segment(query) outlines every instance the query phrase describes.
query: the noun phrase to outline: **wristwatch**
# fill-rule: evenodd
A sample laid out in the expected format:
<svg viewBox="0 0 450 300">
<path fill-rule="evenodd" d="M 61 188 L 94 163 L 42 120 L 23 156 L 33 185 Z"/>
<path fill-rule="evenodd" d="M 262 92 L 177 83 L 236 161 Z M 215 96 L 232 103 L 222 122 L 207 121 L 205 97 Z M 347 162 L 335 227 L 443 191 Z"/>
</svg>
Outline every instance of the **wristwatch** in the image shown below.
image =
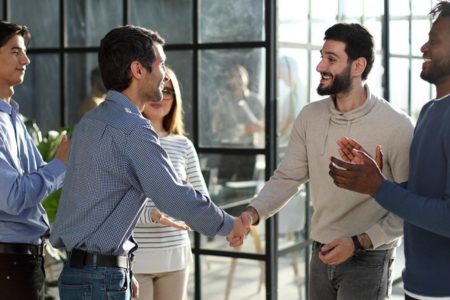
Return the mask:
<svg viewBox="0 0 450 300">
<path fill-rule="evenodd" d="M 357 235 L 353 236 L 352 235 L 352 240 L 355 248 L 354 252 L 354 256 L 358 256 L 366 252 L 366 251 L 363 247 L 359 240 Z"/>
</svg>

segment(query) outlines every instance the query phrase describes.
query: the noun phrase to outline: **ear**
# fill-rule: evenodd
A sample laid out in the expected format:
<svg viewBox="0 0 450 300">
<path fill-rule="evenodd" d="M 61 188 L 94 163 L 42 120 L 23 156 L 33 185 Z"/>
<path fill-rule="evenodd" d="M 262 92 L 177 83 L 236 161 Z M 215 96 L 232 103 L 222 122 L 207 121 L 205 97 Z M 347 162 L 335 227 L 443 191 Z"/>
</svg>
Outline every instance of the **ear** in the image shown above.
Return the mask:
<svg viewBox="0 0 450 300">
<path fill-rule="evenodd" d="M 145 72 L 146 71 L 143 65 L 138 61 L 133 61 L 130 66 L 130 70 L 131 76 L 137 78 L 137 79 L 141 79 Z"/>
<path fill-rule="evenodd" d="M 364 71 L 366 68 L 367 64 L 367 60 L 363 57 L 360 57 L 358 58 L 352 62 L 352 75 L 355 76 L 361 76 Z"/>
</svg>

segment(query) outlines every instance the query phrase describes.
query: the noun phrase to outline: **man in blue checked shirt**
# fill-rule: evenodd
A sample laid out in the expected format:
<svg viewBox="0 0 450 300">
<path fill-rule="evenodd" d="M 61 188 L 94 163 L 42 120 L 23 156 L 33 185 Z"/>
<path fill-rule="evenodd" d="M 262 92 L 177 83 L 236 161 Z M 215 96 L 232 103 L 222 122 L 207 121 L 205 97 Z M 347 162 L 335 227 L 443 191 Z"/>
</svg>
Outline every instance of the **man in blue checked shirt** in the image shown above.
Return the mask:
<svg viewBox="0 0 450 300">
<path fill-rule="evenodd" d="M 251 220 L 235 219 L 216 206 L 206 197 L 178 178 L 166 153 L 160 145 L 157 135 L 150 122 L 141 115 L 145 103 L 162 101 L 162 91 L 166 80 L 165 57 L 163 50 L 164 41 L 156 32 L 136 26 L 124 26 L 112 30 L 102 39 L 99 52 L 99 65 L 105 87 L 109 90 L 106 99 L 100 106 L 86 114 L 77 126 L 72 139 L 72 147 L 65 184 L 50 240 L 55 247 L 66 249 L 70 256 L 59 279 L 60 299 L 81 299 L 83 295 L 90 295 L 91 299 L 104 299 L 106 293 L 115 295 L 115 299 L 130 299 L 130 295 L 138 298 L 138 284 L 130 274 L 130 255 L 138 247 L 132 236 L 132 232 L 148 197 L 154 201 L 158 208 L 175 218 L 184 221 L 195 230 L 208 235 L 227 235 L 230 242 L 242 239 L 243 232 L 247 232 Z"/>
<path fill-rule="evenodd" d="M 40 202 L 52 192 L 61 186 L 65 173 L 70 143 L 67 138 L 63 139 L 57 151 L 55 159 L 48 163 L 44 162 L 19 116 L 19 104 L 12 99 L 15 87 L 23 82 L 26 68 L 30 61 L 26 54 L 26 47 L 32 37 L 27 28 L 17 24 L 0 21 L 0 287 L 2 299 L 42 299 L 43 287 L 45 276 L 43 269 L 43 237 L 48 234 L 49 225 L 46 213 Z"/>
</svg>

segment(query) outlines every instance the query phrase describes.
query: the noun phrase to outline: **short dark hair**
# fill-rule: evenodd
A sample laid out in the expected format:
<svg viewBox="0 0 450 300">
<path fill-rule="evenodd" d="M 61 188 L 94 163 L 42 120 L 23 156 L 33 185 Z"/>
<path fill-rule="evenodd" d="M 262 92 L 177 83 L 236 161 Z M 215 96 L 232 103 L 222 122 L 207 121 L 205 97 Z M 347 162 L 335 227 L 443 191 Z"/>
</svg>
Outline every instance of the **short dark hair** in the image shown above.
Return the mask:
<svg viewBox="0 0 450 300">
<path fill-rule="evenodd" d="M 374 61 L 374 47 L 373 36 L 368 31 L 368 30 L 361 25 L 356 23 L 339 23 L 334 25 L 326 30 L 324 40 L 334 40 L 344 42 L 346 46 L 345 50 L 351 62 L 363 56 L 367 61 L 367 65 L 362 75 L 362 79 L 366 80 L 368 75 L 372 68 Z"/>
<path fill-rule="evenodd" d="M 435 20 L 439 17 L 450 17 L 450 2 L 441 0 L 433 7 L 429 14 L 433 20 Z"/>
<path fill-rule="evenodd" d="M 158 33 L 146 28 L 131 25 L 127 25 L 113 29 L 101 40 L 100 49 L 98 55 L 99 66 L 105 87 L 109 90 L 115 90 L 121 92 L 130 86 L 131 81 L 130 66 L 133 61 L 139 61 L 144 67 L 150 71 L 155 55 L 153 47 L 154 43 L 158 43 L 164 45 L 165 40 L 161 38 Z"/>
<path fill-rule="evenodd" d="M 26 26 L 22 25 L 19 25 L 11 22 L 5 21 L 0 21 L 0 47 L 2 47 L 13 37 L 17 35 L 23 36 L 25 43 L 26 47 L 31 41 L 31 34 Z"/>
</svg>

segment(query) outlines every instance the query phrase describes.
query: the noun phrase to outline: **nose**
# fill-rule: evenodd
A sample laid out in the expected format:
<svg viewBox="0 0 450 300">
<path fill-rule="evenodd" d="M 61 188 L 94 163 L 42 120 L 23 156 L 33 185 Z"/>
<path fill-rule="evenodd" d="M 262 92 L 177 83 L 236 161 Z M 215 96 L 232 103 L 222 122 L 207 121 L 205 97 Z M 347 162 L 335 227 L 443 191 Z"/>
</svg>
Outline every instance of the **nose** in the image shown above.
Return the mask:
<svg viewBox="0 0 450 300">
<path fill-rule="evenodd" d="M 429 45 L 428 41 L 422 45 L 420 49 L 421 52 L 424 53 L 426 52 L 428 48 L 428 43 Z"/>
<path fill-rule="evenodd" d="M 28 56 L 24 53 L 23 54 L 21 57 L 21 64 L 25 65 L 29 65 L 31 61 L 30 60 Z"/>
<path fill-rule="evenodd" d="M 320 73 L 324 71 L 325 70 L 324 61 L 322 58 L 317 65 L 316 67 L 316 71 Z"/>
</svg>

